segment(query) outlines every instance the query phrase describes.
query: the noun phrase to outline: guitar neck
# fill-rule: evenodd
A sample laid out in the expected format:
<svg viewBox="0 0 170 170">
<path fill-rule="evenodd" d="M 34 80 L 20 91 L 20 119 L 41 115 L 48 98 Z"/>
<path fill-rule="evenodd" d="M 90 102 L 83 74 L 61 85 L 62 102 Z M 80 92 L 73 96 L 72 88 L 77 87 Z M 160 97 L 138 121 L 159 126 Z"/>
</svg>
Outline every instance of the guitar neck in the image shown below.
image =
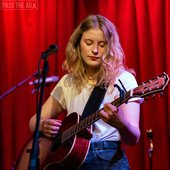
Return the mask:
<svg viewBox="0 0 170 170">
<path fill-rule="evenodd" d="M 91 114 L 83 119 L 78 123 L 72 126 L 63 132 L 61 140 L 62 143 L 69 139 L 70 138 L 74 135 L 75 135 L 89 126 L 95 122 L 100 119 L 100 117 L 99 113 L 103 108 Z M 131 91 L 124 93 L 123 98 L 118 98 L 112 102 L 110 103 L 117 107 L 121 105 L 121 104 L 126 102 L 129 98 Z"/>
</svg>

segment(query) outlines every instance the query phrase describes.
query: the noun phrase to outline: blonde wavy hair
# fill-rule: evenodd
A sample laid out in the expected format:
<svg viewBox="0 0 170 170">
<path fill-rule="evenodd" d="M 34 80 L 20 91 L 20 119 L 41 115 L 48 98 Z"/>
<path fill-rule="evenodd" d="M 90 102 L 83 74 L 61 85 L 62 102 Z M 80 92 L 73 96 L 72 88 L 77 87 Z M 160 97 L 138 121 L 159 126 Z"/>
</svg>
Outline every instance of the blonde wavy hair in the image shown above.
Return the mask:
<svg viewBox="0 0 170 170">
<path fill-rule="evenodd" d="M 80 49 L 80 41 L 82 36 L 85 31 L 95 28 L 100 28 L 103 32 L 106 40 L 107 48 L 106 52 L 103 56 L 102 59 L 102 63 L 99 69 L 96 77 L 97 83 L 96 85 L 106 84 L 105 85 L 109 84 L 113 85 L 117 76 L 124 70 L 128 70 L 124 63 L 125 63 L 125 59 L 123 50 L 119 41 L 119 37 L 116 28 L 113 23 L 103 16 L 99 15 L 90 15 L 82 21 L 72 34 L 67 45 L 66 50 L 66 58 L 63 64 L 63 69 L 69 73 L 73 82 L 78 89 L 81 90 L 86 83 L 87 79 L 86 70 L 85 65 L 82 59 Z"/>
</svg>

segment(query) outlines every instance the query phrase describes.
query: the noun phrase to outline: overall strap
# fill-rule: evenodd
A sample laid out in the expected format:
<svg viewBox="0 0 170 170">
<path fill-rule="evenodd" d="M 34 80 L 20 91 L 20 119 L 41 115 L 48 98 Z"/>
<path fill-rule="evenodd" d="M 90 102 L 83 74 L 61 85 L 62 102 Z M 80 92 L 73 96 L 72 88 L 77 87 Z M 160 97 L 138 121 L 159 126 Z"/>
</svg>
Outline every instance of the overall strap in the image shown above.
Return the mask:
<svg viewBox="0 0 170 170">
<path fill-rule="evenodd" d="M 91 114 L 95 112 L 99 109 L 100 105 L 102 102 L 105 95 L 107 89 L 102 86 L 95 86 L 86 104 L 84 108 L 84 110 L 82 114 L 81 119 L 83 119 Z"/>
</svg>

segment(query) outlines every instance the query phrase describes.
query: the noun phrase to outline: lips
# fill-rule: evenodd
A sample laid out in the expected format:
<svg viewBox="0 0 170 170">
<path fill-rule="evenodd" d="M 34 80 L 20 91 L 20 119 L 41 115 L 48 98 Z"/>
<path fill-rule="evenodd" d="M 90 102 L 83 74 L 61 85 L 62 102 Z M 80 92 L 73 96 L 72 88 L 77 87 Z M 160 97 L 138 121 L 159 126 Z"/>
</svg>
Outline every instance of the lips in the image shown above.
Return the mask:
<svg viewBox="0 0 170 170">
<path fill-rule="evenodd" d="M 90 59 L 95 61 L 96 60 L 100 59 L 100 57 L 93 56 L 89 56 Z"/>
</svg>

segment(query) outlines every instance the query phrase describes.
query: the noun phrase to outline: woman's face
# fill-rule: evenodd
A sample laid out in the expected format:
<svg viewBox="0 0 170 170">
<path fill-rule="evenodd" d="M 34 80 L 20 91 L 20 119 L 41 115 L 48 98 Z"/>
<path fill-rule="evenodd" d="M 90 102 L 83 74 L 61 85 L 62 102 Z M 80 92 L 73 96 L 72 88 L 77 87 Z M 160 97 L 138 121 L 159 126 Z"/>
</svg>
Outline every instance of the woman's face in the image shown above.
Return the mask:
<svg viewBox="0 0 170 170">
<path fill-rule="evenodd" d="M 106 47 L 106 40 L 105 38 L 102 30 L 98 28 L 95 28 L 88 30 L 84 32 L 82 36 L 80 41 L 80 45 L 81 55 L 84 62 L 87 68 L 94 69 L 98 68 L 101 64 L 102 60 L 102 57 L 105 51 Z"/>
</svg>

